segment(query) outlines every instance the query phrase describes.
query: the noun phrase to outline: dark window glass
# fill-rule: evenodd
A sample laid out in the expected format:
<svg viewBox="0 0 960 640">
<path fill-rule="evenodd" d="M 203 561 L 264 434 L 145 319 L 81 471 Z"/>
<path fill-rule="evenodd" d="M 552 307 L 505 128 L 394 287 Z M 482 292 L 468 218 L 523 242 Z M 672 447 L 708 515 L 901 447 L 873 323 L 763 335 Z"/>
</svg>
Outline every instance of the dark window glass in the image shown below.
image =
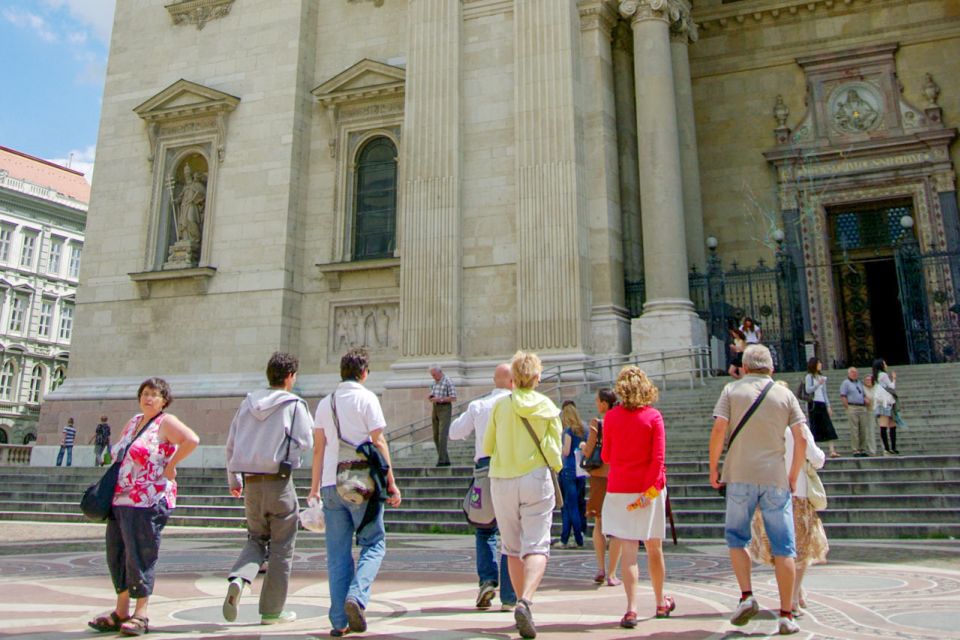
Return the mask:
<svg viewBox="0 0 960 640">
<path fill-rule="evenodd" d="M 392 141 L 385 137 L 379 137 L 368 142 L 359 153 L 356 174 L 355 215 L 353 229 L 353 260 L 393 257 L 396 239 L 397 150 Z"/>
</svg>

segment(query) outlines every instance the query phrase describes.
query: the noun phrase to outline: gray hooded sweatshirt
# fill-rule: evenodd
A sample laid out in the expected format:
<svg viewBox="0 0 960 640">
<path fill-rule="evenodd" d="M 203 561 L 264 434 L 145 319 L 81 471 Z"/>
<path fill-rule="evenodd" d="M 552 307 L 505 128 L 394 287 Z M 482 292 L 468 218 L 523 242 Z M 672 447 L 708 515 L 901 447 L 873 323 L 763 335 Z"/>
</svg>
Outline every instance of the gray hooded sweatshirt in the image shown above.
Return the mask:
<svg viewBox="0 0 960 640">
<path fill-rule="evenodd" d="M 242 487 L 242 473 L 272 474 L 278 472 L 279 465 L 285 458 L 292 463 L 293 468 L 300 468 L 301 451 L 311 449 L 313 445 L 313 423 L 306 401 L 294 394 L 281 389 L 270 388 L 253 392 L 246 396 L 231 424 L 226 445 L 227 474 L 230 487 L 234 489 Z M 290 449 L 287 457 L 287 437 L 288 433 L 290 437 Z"/>
</svg>

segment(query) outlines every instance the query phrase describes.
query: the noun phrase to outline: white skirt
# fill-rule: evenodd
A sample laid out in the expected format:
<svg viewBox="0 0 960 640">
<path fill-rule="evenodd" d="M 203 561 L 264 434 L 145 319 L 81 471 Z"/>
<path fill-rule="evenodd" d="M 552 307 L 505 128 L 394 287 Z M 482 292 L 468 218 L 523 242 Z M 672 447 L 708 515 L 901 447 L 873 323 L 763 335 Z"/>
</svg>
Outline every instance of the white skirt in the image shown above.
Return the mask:
<svg viewBox="0 0 960 640">
<path fill-rule="evenodd" d="M 666 510 L 666 488 L 647 507 L 630 511 L 626 507 L 640 498 L 640 493 L 607 493 L 604 500 L 602 510 L 602 526 L 604 534 L 626 540 L 636 540 L 665 539 Z"/>
</svg>

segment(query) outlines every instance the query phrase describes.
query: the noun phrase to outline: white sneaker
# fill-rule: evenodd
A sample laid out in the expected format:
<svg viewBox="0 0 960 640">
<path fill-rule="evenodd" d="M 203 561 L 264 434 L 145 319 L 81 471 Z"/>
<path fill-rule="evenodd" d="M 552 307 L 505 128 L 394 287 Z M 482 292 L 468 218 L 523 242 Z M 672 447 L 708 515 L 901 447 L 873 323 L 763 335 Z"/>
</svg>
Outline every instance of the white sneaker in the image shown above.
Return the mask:
<svg viewBox="0 0 960 640">
<path fill-rule="evenodd" d="M 781 635 L 788 635 L 798 633 L 801 629 L 793 619 L 785 617 L 778 617 L 778 633 Z"/>
<path fill-rule="evenodd" d="M 293 622 L 297 620 L 297 615 L 294 611 L 286 610 L 279 614 L 273 615 L 265 615 L 261 616 L 261 625 L 273 625 Z"/>
<path fill-rule="evenodd" d="M 235 621 L 237 617 L 239 602 L 242 595 L 245 582 L 240 578 L 234 578 L 229 580 L 227 593 L 224 600 L 222 608 L 222 613 L 225 620 L 229 622 Z"/>
<path fill-rule="evenodd" d="M 738 626 L 744 626 L 755 616 L 759 613 L 760 608 L 754 596 L 750 596 L 740 602 L 730 620 L 731 624 Z"/>
</svg>

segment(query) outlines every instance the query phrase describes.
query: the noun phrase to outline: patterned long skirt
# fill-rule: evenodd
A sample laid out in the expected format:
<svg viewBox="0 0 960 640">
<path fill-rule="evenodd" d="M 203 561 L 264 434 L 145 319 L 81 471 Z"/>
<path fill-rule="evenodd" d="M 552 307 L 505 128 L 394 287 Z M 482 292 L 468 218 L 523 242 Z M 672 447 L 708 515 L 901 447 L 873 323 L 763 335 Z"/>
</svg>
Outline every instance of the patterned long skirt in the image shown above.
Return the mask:
<svg viewBox="0 0 960 640">
<path fill-rule="evenodd" d="M 829 545 L 822 522 L 808 499 L 794 496 L 792 500 L 797 551 L 796 564 L 803 566 L 825 563 Z M 752 523 L 752 537 L 749 552 L 755 562 L 773 565 L 773 558 L 770 551 L 770 544 L 765 532 L 760 510 L 756 510 Z"/>
</svg>

